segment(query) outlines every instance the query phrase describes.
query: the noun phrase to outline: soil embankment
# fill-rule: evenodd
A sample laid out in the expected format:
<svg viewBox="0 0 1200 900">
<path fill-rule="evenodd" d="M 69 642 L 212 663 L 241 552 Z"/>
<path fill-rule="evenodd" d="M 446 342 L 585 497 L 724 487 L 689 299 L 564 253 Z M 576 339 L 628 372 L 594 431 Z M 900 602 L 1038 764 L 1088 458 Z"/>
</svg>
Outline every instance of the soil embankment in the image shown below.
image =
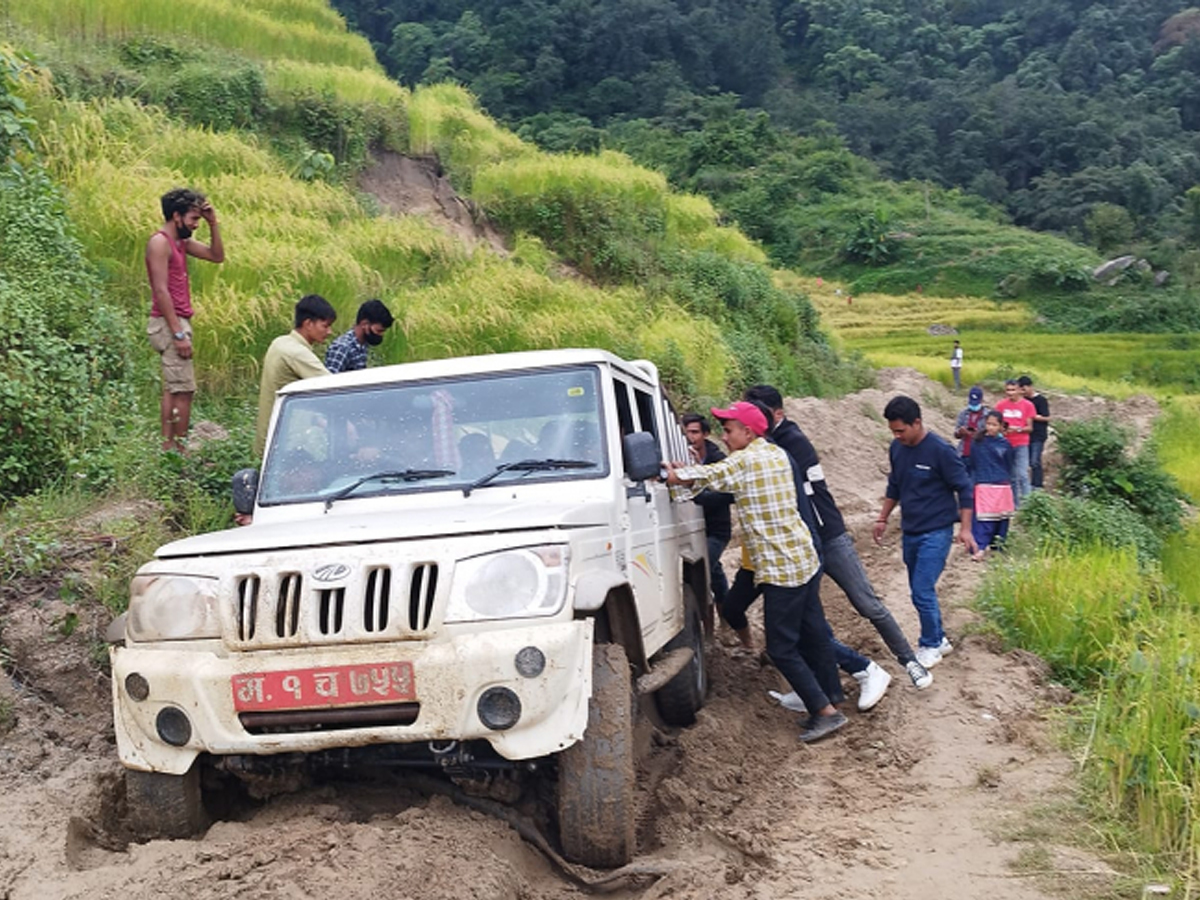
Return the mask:
<svg viewBox="0 0 1200 900">
<path fill-rule="evenodd" d="M 766 691 L 779 685 L 771 669 L 732 651 L 728 633 L 719 631 L 711 646 L 712 694 L 697 726 L 677 734 L 658 734 L 642 775 L 644 814 L 638 826 L 642 861 L 664 861 L 670 873 L 655 882 L 623 886 L 610 896 L 629 898 L 885 898 L 1022 900 L 1044 896 L 1037 873 L 1107 881 L 1105 866 L 1047 843 L 1045 833 L 1022 841 L 1039 807 L 1072 789 L 1072 765 L 1052 741 L 1043 713 L 1063 698 L 1036 657 L 1004 652 L 975 630 L 967 604 L 984 570 L 956 549 L 941 583 L 953 652 L 935 671 L 935 685 L 919 694 L 834 586 L 824 592 L 826 608 L 839 635 L 893 672 L 892 689 L 875 710 L 859 715 L 847 701 L 851 726 L 824 744 L 800 746 L 795 717 L 770 702 Z M 0 679 L 0 709 L 10 710 L 0 736 L 0 898 L 11 900 L 190 898 L 389 898 L 550 900 L 584 895 L 505 823 L 406 787 L 403 781 L 326 783 L 244 808 L 196 840 L 126 844 L 121 831 L 119 779 L 105 682 L 89 649 L 104 623 L 86 617 L 64 638 L 58 584 L 47 582 L 3 585 L 0 608 L 6 677 Z M 881 372 L 881 387 L 834 401 L 788 400 L 788 409 L 818 448 L 872 578 L 911 637 L 917 633 L 894 529 L 879 549 L 868 538 L 885 481 L 888 433 L 878 414 L 888 397 L 904 391 L 922 402 L 931 428 L 946 435 L 957 401 L 937 385 L 906 369 Z M 1126 420 L 1144 416 L 1145 403 L 1103 409 Z"/>
</svg>

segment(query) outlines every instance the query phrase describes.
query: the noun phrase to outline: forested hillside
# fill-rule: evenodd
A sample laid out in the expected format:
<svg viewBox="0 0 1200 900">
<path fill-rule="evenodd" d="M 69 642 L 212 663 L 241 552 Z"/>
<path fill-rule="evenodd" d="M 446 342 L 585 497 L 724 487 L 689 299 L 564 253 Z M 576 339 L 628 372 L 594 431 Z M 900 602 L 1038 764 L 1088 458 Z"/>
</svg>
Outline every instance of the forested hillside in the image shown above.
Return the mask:
<svg viewBox="0 0 1200 900">
<path fill-rule="evenodd" d="M 709 118 L 705 101 L 714 93 L 730 93 L 741 107 L 764 109 L 782 132 L 842 140 L 848 149 L 875 162 L 884 177 L 960 188 L 999 206 L 1019 225 L 1062 232 L 1107 254 L 1132 249 L 1155 257 L 1154 262 L 1195 278 L 1200 237 L 1200 40 L 1200 12 L 1177 0 L 816 0 L 740 2 L 729 0 L 504 0 L 334 0 L 350 21 L 368 35 L 387 69 L 407 84 L 454 79 L 468 85 L 489 111 L 554 145 L 621 144 L 631 122 L 678 131 L 682 119 L 698 127 Z"/>
</svg>

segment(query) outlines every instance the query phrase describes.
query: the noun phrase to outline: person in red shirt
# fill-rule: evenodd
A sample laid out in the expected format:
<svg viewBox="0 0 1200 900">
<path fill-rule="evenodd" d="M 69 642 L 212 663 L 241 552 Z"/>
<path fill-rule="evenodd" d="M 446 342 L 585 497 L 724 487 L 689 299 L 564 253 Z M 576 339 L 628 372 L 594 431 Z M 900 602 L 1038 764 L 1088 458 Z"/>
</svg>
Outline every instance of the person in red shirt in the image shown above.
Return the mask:
<svg viewBox="0 0 1200 900">
<path fill-rule="evenodd" d="M 161 408 L 162 448 L 182 452 L 189 427 L 192 401 L 196 387 L 192 359 L 192 332 L 190 321 L 193 313 L 187 267 L 188 256 L 216 263 L 224 262 L 224 250 L 215 210 L 204 195 L 188 189 L 176 188 L 163 195 L 161 201 L 164 224 L 148 241 L 145 258 L 152 299 L 147 335 L 153 348 L 161 357 L 163 374 Z M 191 237 L 202 219 L 208 224 L 210 243 L 206 244 Z"/>
<path fill-rule="evenodd" d="M 1023 500 L 1030 492 L 1029 465 L 1029 446 L 1036 410 L 1033 404 L 1024 397 L 1022 389 L 1016 379 L 1009 379 L 1005 385 L 1005 399 L 997 403 L 993 409 L 1002 415 L 1006 427 L 1005 434 L 1013 450 L 1011 476 L 1014 506 L 1019 508 Z"/>
</svg>

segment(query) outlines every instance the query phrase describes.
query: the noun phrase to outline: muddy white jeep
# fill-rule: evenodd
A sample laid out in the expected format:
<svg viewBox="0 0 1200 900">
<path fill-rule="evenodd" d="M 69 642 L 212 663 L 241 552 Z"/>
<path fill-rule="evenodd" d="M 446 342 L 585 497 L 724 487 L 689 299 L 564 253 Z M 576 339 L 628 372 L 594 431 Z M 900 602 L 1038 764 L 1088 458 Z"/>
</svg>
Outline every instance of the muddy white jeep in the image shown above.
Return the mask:
<svg viewBox="0 0 1200 900">
<path fill-rule="evenodd" d="M 297 382 L 283 389 L 276 402 L 261 474 L 248 469 L 234 477 L 235 507 L 254 516 L 251 526 L 181 540 L 162 547 L 132 581 L 129 610 L 111 634 L 115 729 L 132 825 L 146 836 L 186 836 L 206 823 L 205 789 L 223 776 L 265 780 L 302 765 L 432 766 L 460 777 L 497 778 L 541 767 L 553 782 L 560 843 L 569 859 L 596 866 L 622 865 L 634 851 L 634 720 L 640 706 L 653 706 L 667 725 L 690 725 L 705 699 L 704 624 L 710 615 L 702 515 L 691 502 L 675 502 L 658 478 L 662 458 L 686 459 L 686 446 L 654 366 L 594 350 L 560 350 L 453 359 L 379 368 Z"/>
</svg>

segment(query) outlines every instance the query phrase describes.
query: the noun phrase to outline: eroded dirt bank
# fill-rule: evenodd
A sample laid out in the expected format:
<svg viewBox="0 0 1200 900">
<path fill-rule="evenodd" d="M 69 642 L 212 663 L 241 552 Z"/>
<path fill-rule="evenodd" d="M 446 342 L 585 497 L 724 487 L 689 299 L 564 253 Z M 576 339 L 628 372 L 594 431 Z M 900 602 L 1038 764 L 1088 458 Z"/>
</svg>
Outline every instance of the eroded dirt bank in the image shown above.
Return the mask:
<svg viewBox="0 0 1200 900">
<path fill-rule="evenodd" d="M 643 772 L 644 814 L 638 826 L 643 862 L 662 862 L 669 873 L 651 883 L 627 884 L 609 896 L 628 898 L 988 898 L 1010 900 L 1044 896 L 1040 881 L 1012 864 L 1035 848 L 1040 867 L 1106 881 L 1104 865 L 1065 849 L 1013 840 L 1044 801 L 1072 790 L 1072 764 L 1054 745 L 1043 714 L 1064 697 L 1037 659 L 1022 653 L 1000 653 L 989 639 L 971 633 L 972 614 L 964 607 L 983 571 L 956 549 L 941 586 L 955 651 L 935 671 L 935 685 L 919 694 L 834 586 L 825 591 L 825 605 L 840 637 L 881 662 L 895 677 L 889 694 L 872 713 L 858 714 L 848 688 L 851 727 L 824 744 L 806 748 L 796 741 L 796 717 L 774 705 L 765 692 L 779 686 L 772 670 L 731 650 L 729 633 L 719 631 L 711 645 L 712 695 L 698 725 L 679 734 L 658 736 Z M 105 624 L 87 618 L 65 639 L 56 584 L 5 584 L 0 600 L 5 677 L 0 679 L 0 707 L 11 710 L 0 747 L 0 899 L 15 900 L 66 898 L 391 898 L 544 900 L 585 896 L 507 824 L 409 788 L 401 778 L 329 783 L 240 808 L 197 840 L 126 845 L 120 825 L 120 790 L 105 679 L 96 670 L 93 643 Z M 835 401 L 789 401 L 788 410 L 814 441 L 873 579 L 912 638 L 917 634 L 895 530 L 881 549 L 871 544 L 867 533 L 883 491 L 888 433 L 877 413 L 894 393 L 906 392 L 923 402 L 927 424 L 944 435 L 959 401 L 909 370 L 882 372 L 879 388 Z M 1136 400 L 1119 406 L 1054 398 L 1057 413 L 1072 407 L 1144 424 L 1153 414 L 1152 403 Z"/>
</svg>

